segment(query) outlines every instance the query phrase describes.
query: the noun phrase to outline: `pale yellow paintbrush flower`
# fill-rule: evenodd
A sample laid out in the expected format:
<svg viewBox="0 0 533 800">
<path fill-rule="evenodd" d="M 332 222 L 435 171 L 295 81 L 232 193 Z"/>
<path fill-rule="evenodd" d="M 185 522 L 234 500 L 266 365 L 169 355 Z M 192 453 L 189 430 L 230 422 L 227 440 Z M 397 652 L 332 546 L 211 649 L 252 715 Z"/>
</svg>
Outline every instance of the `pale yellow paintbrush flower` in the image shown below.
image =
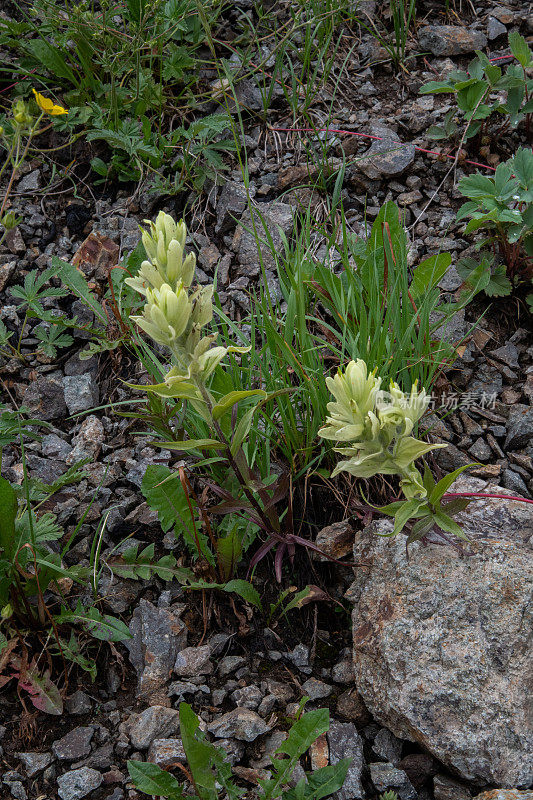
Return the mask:
<svg viewBox="0 0 533 800">
<path fill-rule="evenodd" d="M 34 89 L 32 89 L 38 107 L 44 112 L 52 116 L 56 116 L 66 114 L 68 114 L 68 110 L 61 106 L 56 104 L 50 99 L 45 97 Z"/>
</svg>

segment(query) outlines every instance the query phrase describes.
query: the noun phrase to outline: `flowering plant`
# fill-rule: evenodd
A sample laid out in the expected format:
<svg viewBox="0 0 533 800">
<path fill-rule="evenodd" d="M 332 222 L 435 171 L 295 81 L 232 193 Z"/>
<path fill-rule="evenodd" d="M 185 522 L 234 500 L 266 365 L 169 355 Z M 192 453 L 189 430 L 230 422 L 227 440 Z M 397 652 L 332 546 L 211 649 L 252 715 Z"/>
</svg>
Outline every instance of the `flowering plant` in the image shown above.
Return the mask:
<svg viewBox="0 0 533 800">
<path fill-rule="evenodd" d="M 442 504 L 445 493 L 465 467 L 455 470 L 436 483 L 426 465 L 422 476 L 414 462 L 430 451 L 447 445 L 426 443 L 411 435 L 428 407 L 430 399 L 423 388 L 418 390 L 416 382 L 409 393 L 405 393 L 392 380 L 388 391 L 381 390 L 381 380 L 374 372 L 369 373 L 366 363 L 361 359 L 349 362 L 343 374 L 340 370 L 334 378 L 326 378 L 327 385 L 336 400 L 327 405 L 328 413 L 325 425 L 319 430 L 319 436 L 342 444 L 333 449 L 347 458 L 334 468 L 332 477 L 343 470 L 359 478 L 369 478 L 377 474 L 400 475 L 400 486 L 405 497 L 377 510 L 394 517 L 395 523 L 390 536 L 399 533 L 410 520 L 414 520 L 408 538 L 409 543 L 421 538 L 435 528 L 443 534 L 451 533 L 460 538 L 466 538 L 460 526 L 452 519 L 452 515 L 465 509 L 470 501 L 461 498 Z"/>
<path fill-rule="evenodd" d="M 344 443 L 333 449 L 348 458 L 339 462 L 331 476 L 345 470 L 356 477 L 369 478 L 379 473 L 401 475 L 401 488 L 407 498 L 424 497 L 426 493 L 420 473 L 413 462 L 431 450 L 445 445 L 433 445 L 421 441 L 411 436 L 416 424 L 428 408 L 430 400 L 424 389 L 418 390 L 415 382 L 410 394 L 404 393 L 396 383 L 392 381 L 388 392 L 381 390 L 381 378 L 369 372 L 366 363 L 361 359 L 349 362 L 344 373 L 339 371 L 334 378 L 326 378 L 326 384 L 336 399 L 328 404 L 328 415 L 325 426 L 318 431 L 322 438 Z"/>
</svg>

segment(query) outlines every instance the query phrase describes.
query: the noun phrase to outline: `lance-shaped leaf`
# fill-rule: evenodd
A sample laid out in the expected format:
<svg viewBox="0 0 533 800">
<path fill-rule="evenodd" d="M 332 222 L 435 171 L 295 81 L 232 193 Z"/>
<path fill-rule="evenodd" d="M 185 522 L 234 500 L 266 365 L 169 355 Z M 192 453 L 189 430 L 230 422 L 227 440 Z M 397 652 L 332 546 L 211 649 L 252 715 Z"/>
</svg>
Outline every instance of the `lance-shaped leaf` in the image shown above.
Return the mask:
<svg viewBox="0 0 533 800">
<path fill-rule="evenodd" d="M 235 390 L 228 393 L 217 402 L 213 408 L 213 417 L 216 421 L 221 417 L 235 405 L 244 399 L 254 396 L 258 396 L 263 398 L 267 398 L 267 393 L 263 390 L 245 390 L 239 391 Z"/>
</svg>

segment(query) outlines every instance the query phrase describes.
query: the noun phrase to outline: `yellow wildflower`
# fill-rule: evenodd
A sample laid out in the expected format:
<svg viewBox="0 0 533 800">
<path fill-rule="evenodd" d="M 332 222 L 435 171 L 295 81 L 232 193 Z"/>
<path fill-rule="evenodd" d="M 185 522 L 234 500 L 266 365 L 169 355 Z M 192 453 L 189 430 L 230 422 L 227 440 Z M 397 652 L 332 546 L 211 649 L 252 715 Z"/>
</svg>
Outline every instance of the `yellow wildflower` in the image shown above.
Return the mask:
<svg viewBox="0 0 533 800">
<path fill-rule="evenodd" d="M 44 112 L 52 116 L 68 114 L 68 110 L 59 105 L 56 104 L 51 100 L 45 97 L 34 89 L 32 89 L 35 97 L 35 100 L 39 108 Z"/>
</svg>

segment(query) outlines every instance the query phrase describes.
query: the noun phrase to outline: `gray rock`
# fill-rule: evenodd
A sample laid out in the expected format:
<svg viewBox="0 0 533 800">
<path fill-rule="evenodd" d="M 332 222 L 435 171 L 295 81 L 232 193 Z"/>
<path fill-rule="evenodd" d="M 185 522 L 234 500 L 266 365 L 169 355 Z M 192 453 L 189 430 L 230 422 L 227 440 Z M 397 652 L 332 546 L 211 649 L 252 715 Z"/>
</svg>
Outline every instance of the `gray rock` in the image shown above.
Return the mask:
<svg viewBox="0 0 533 800">
<path fill-rule="evenodd" d="M 384 177 L 402 174 L 414 161 L 416 152 L 413 145 L 399 142 L 398 135 L 393 131 L 380 124 L 373 124 L 370 131 L 373 135 L 381 137 L 381 140 L 374 140 L 370 147 L 356 164 L 357 168 L 372 180 L 378 180 Z"/>
<path fill-rule="evenodd" d="M 68 442 L 67 442 L 55 434 L 51 433 L 43 436 L 41 444 L 41 451 L 43 456 L 48 457 L 54 457 L 60 460 L 65 461 L 72 449 Z"/>
<path fill-rule="evenodd" d="M 217 717 L 208 726 L 208 731 L 213 734 L 216 738 L 234 738 L 243 741 L 251 742 L 271 729 L 260 716 L 254 711 L 246 708 L 236 708 L 231 711 Z"/>
<path fill-rule="evenodd" d="M 386 761 L 391 763 L 396 767 L 401 759 L 402 749 L 402 742 L 389 731 L 383 727 L 376 735 L 373 742 L 372 748 L 375 754 Z"/>
<path fill-rule="evenodd" d="M 312 701 L 328 697 L 332 691 L 332 686 L 329 685 L 315 678 L 311 677 L 302 684 L 302 691 L 309 696 Z"/>
<path fill-rule="evenodd" d="M 490 351 L 490 355 L 512 368 L 519 368 L 518 354 L 518 350 L 512 342 L 508 342 L 507 344 L 494 350 Z"/>
<path fill-rule="evenodd" d="M 287 654 L 288 659 L 299 669 L 306 674 L 309 674 L 310 670 L 309 665 L 309 647 L 301 643 L 295 646 L 294 649 Z"/>
<path fill-rule="evenodd" d="M 288 236 L 292 229 L 294 211 L 292 207 L 277 200 L 270 203 L 262 203 L 259 209 L 254 210 L 254 220 L 259 242 L 260 252 L 265 270 L 275 271 L 276 267 L 275 256 L 268 241 L 271 237 L 274 252 L 281 252 L 283 247 L 281 233 Z M 247 210 L 242 214 L 241 223 L 236 229 L 232 246 L 237 253 L 240 266 L 239 273 L 248 277 L 254 277 L 259 275 L 261 270 L 261 263 L 250 212 Z"/>
<path fill-rule="evenodd" d="M 243 757 L 245 752 L 245 745 L 241 742 L 235 739 L 218 739 L 215 746 L 225 751 L 225 760 L 229 762 L 232 765 L 239 763 Z"/>
<path fill-rule="evenodd" d="M 67 464 L 71 465 L 84 458 L 88 458 L 95 461 L 99 454 L 101 446 L 104 442 L 105 436 L 103 425 L 99 418 L 94 415 L 89 415 L 83 421 L 79 431 L 73 438 L 73 447 L 69 453 L 66 460 Z"/>
<path fill-rule="evenodd" d="M 488 40 L 483 33 L 458 26 L 442 25 L 430 25 L 419 30 L 418 37 L 421 48 L 428 50 L 435 56 L 450 56 L 473 52 L 478 49 L 485 49 Z"/>
<path fill-rule="evenodd" d="M 490 15 L 488 19 L 487 30 L 487 36 L 489 41 L 492 41 L 496 39 L 500 36 L 507 33 L 507 28 L 495 18 Z"/>
<path fill-rule="evenodd" d="M 347 685 L 353 683 L 354 677 L 352 659 L 343 659 L 332 667 L 332 679 L 337 683 Z"/>
<path fill-rule="evenodd" d="M 435 800 L 470 800 L 471 795 L 467 788 L 457 781 L 452 779 L 447 776 L 437 775 L 433 778 L 434 794 Z"/>
<path fill-rule="evenodd" d="M 163 738 L 159 739 L 155 739 L 151 744 L 148 751 L 147 760 L 163 768 L 172 768 L 178 763 L 184 764 L 186 761 L 186 757 L 181 738 Z"/>
<path fill-rule="evenodd" d="M 523 478 L 518 473 L 511 469 L 505 469 L 502 474 L 502 483 L 505 488 L 514 493 L 516 493 L 525 497 L 529 497 L 530 494 L 527 486 Z"/>
<path fill-rule="evenodd" d="M 451 265 L 450 266 L 440 281 L 438 285 L 442 290 L 448 292 L 452 292 L 459 288 L 463 282 L 462 278 L 459 275 L 455 266 Z"/>
<path fill-rule="evenodd" d="M 211 651 L 209 644 L 198 647 L 188 647 L 178 652 L 174 667 L 174 673 L 181 677 L 188 677 L 201 674 L 210 674 L 213 670 L 213 663 L 210 661 Z"/>
<path fill-rule="evenodd" d="M 82 768 L 70 771 L 60 776 L 57 781 L 58 787 L 58 793 L 61 800 L 80 800 L 101 786 L 103 782 L 103 777 L 101 773 L 94 769 L 87 767 Z"/>
<path fill-rule="evenodd" d="M 246 658 L 242 656 L 230 656 L 232 655 L 222 658 L 218 665 L 218 671 L 221 677 L 225 677 L 233 672 L 238 668 L 242 666 L 246 663 Z"/>
<path fill-rule="evenodd" d="M 369 764 L 371 779 L 378 792 L 384 792 L 390 789 L 394 790 L 401 800 L 416 800 L 417 794 L 406 773 L 402 770 L 396 768 L 390 763 L 377 762 Z"/>
<path fill-rule="evenodd" d="M 374 534 L 371 525 L 355 540 L 354 561 L 367 564 L 367 569 L 358 571 L 349 595 L 354 601 L 353 624 L 354 666 L 357 689 L 375 719 L 402 739 L 414 740 L 465 779 L 505 786 L 528 785 L 533 778 L 529 755 L 533 747 L 533 736 L 526 717 L 531 690 L 530 661 L 531 636 L 530 607 L 533 578 L 531 571 L 531 514 L 515 507 L 525 504 L 501 502 L 496 499 L 473 503 L 458 519 L 471 539 L 462 552 L 448 545 L 411 545 L 407 560 L 404 537 L 385 539 Z M 452 491 L 480 491 L 484 482 L 470 480 L 454 484 Z M 382 534 L 392 529 L 389 520 L 377 524 Z"/>
<path fill-rule="evenodd" d="M 74 414 L 83 411 L 85 411 L 98 404 L 99 400 L 99 391 L 98 386 L 90 373 L 85 373 L 80 375 L 65 376 L 63 379 L 64 387 L 64 396 L 66 405 L 70 414 Z"/>
<path fill-rule="evenodd" d="M 29 470 L 32 476 L 41 480 L 45 483 L 50 484 L 54 483 L 66 470 L 66 466 L 64 461 L 47 458 L 42 458 L 31 452 L 27 452 L 26 459 Z"/>
<path fill-rule="evenodd" d="M 484 439 L 480 437 L 469 449 L 468 452 L 472 455 L 475 460 L 482 462 L 488 461 L 492 453 L 491 449 Z"/>
<path fill-rule="evenodd" d="M 513 789 L 495 789 L 493 790 L 483 792 L 475 796 L 474 800 L 533 800 L 533 791 Z"/>
<path fill-rule="evenodd" d="M 169 705 L 167 694 L 167 683 L 175 662 L 177 653 L 185 647 L 187 640 L 187 628 L 180 616 L 185 607 L 179 603 L 167 608 L 159 608 L 142 598 L 135 610 L 130 625 L 133 638 L 124 641 L 130 655 L 130 660 L 137 673 L 137 683 L 136 696 L 150 702 L 157 702 L 162 705 Z"/>
<path fill-rule="evenodd" d="M 533 436 L 533 407 L 522 404 L 514 404 L 510 409 L 507 427 L 507 436 L 505 442 L 505 450 L 521 449 L 525 447 Z"/>
<path fill-rule="evenodd" d="M 242 215 L 247 205 L 247 196 L 245 184 L 228 182 L 223 185 L 216 207 L 217 221 L 215 228 L 215 233 L 226 233 L 235 226 Z"/>
<path fill-rule="evenodd" d="M 131 743 L 136 750 L 146 750 L 155 739 L 164 738 L 171 736 L 179 731 L 179 711 L 174 709 L 158 705 L 147 708 L 139 714 L 133 714 L 128 721 L 129 735 Z"/>
<path fill-rule="evenodd" d="M 263 698 L 263 695 L 259 688 L 253 685 L 249 685 L 235 690 L 231 695 L 231 698 L 236 705 L 237 706 L 253 710 L 257 710 Z"/>
<path fill-rule="evenodd" d="M 13 781 L 8 784 L 10 792 L 10 797 L 14 800 L 27 800 L 27 794 L 21 781 Z"/>
<path fill-rule="evenodd" d="M 361 781 L 361 774 L 363 767 L 363 742 L 354 724 L 332 721 L 329 730 L 326 735 L 329 749 L 329 759 L 331 764 L 335 764 L 343 758 L 350 758 L 351 761 L 343 787 L 335 795 L 336 800 L 356 800 L 364 797 Z"/>
<path fill-rule="evenodd" d="M 91 751 L 91 743 L 94 733 L 94 727 L 90 726 L 79 726 L 66 734 L 60 739 L 53 742 L 52 747 L 52 751 L 57 759 L 67 761 L 76 761 L 88 755 Z"/>
<path fill-rule="evenodd" d="M 41 187 L 41 174 L 40 169 L 36 169 L 21 178 L 17 185 L 17 192 L 22 193 L 32 193 L 38 191 Z"/>
<path fill-rule="evenodd" d="M 24 766 L 25 772 L 28 778 L 32 778 L 51 764 L 53 760 L 52 753 L 49 752 L 41 753 L 20 752 L 15 755 L 20 759 Z"/>
<path fill-rule="evenodd" d="M 67 412 L 67 407 L 65 401 L 63 386 L 60 382 L 52 378 L 48 378 L 40 376 L 28 386 L 23 396 L 23 404 L 29 408 L 30 412 L 45 421 L 49 421 L 64 418 Z"/>
</svg>

